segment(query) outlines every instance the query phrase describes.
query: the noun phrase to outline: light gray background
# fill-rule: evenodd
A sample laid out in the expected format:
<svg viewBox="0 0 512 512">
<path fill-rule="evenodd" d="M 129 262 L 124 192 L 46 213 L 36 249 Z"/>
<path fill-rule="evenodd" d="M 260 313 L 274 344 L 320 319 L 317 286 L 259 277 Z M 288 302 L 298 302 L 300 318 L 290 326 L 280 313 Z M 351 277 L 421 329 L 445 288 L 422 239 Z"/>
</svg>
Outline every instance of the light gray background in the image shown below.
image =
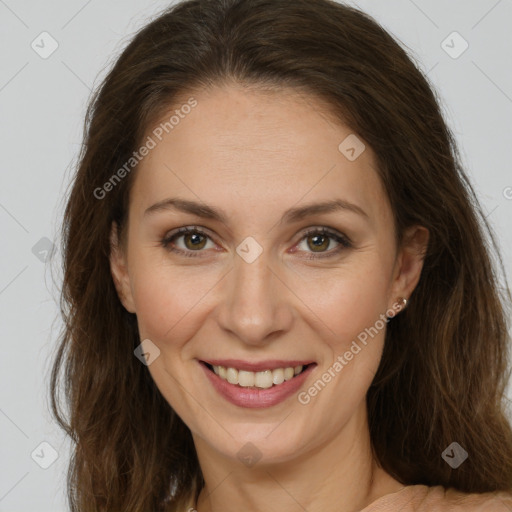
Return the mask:
<svg viewBox="0 0 512 512">
<path fill-rule="evenodd" d="M 58 230 L 63 204 L 63 195 L 81 143 L 83 118 L 90 93 L 134 32 L 170 3 L 165 1 L 77 0 L 28 1 L 18 0 L 0 0 L 1 51 L 0 86 L 0 139 L 2 143 L 0 201 L 1 248 L 0 303 L 2 335 L 0 406 L 1 447 L 0 452 L 0 511 L 66 511 L 65 476 L 69 454 L 69 443 L 52 421 L 48 409 L 48 372 L 60 325 L 57 306 L 58 290 L 52 284 L 50 269 L 39 259 L 44 256 L 45 236 L 58 246 Z M 401 0 L 369 1 L 353 2 L 371 14 L 407 46 L 419 66 L 427 72 L 439 93 L 448 123 L 456 134 L 466 167 L 498 238 L 509 276 L 512 270 L 512 186 L 512 90 L 511 42 L 512 0 L 451 1 Z M 440 44 L 455 30 L 469 43 L 468 49 L 457 58 L 449 56 Z M 32 41 L 42 46 L 40 34 L 46 30 L 58 43 L 58 49 L 45 60 L 31 48 Z M 463 41 L 452 36 L 445 43 L 452 54 L 461 51 Z M 51 462 L 51 449 L 41 442 L 48 442 L 59 456 L 47 470 L 36 463 Z"/>
</svg>

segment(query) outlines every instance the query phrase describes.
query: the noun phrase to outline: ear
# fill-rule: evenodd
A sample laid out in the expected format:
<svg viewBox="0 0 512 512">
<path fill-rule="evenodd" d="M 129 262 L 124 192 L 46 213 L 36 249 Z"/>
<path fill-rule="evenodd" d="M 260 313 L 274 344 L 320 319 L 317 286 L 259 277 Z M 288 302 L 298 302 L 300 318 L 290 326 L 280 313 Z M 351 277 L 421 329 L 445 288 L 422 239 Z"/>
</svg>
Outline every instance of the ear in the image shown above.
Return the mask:
<svg viewBox="0 0 512 512">
<path fill-rule="evenodd" d="M 122 247 L 120 247 L 118 236 L 118 225 L 114 221 L 112 224 L 110 236 L 110 267 L 112 276 L 118 296 L 125 309 L 131 313 L 135 313 L 135 307 L 133 299 L 129 275 L 128 274 L 125 253 Z"/>
<path fill-rule="evenodd" d="M 395 303 L 402 298 L 409 299 L 419 281 L 428 244 L 429 238 L 429 233 L 428 229 L 422 226 L 412 226 L 405 231 L 402 244 L 398 253 L 395 266 L 390 299 Z"/>
</svg>

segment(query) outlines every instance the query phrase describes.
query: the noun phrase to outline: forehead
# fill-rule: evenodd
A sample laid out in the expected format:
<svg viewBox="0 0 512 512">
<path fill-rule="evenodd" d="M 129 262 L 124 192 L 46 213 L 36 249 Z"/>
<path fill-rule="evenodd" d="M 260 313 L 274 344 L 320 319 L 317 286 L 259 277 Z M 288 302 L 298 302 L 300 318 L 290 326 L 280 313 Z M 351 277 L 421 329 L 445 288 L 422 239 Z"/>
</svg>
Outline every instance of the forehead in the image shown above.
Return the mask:
<svg viewBox="0 0 512 512">
<path fill-rule="evenodd" d="M 280 212 L 296 203 L 341 198 L 364 205 L 368 215 L 381 216 L 387 207 L 387 199 L 376 171 L 376 163 L 372 150 L 367 146 L 355 160 L 347 158 L 344 152 L 347 145 L 359 144 L 350 129 L 334 118 L 327 105 L 314 97 L 296 93 L 292 90 L 272 91 L 247 90 L 240 87 L 220 87 L 194 93 L 193 97 L 197 104 L 191 109 L 184 109 L 174 120 L 172 128 L 161 129 L 182 104 L 177 102 L 159 121 L 148 129 L 145 138 L 151 137 L 156 145 L 141 162 L 137 170 L 133 190 L 135 206 L 140 208 L 172 196 L 179 196 L 214 204 L 227 209 L 236 208 L 237 213 L 259 210 L 263 213 Z M 363 146 L 355 146 L 357 153 Z"/>
</svg>

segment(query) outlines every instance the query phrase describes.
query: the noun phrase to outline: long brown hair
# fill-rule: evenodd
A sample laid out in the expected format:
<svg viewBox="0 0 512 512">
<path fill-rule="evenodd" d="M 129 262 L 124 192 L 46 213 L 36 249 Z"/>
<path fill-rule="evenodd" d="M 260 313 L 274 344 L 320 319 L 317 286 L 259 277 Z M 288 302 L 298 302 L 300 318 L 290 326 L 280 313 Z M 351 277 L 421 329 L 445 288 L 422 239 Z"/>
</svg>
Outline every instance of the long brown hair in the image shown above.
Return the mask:
<svg viewBox="0 0 512 512">
<path fill-rule="evenodd" d="M 327 102 L 332 114 L 366 142 L 375 151 L 379 172 L 393 210 L 398 240 L 409 225 L 428 227 L 430 238 L 421 279 L 410 299 L 410 306 L 388 324 L 382 361 L 366 397 L 374 455 L 387 472 L 404 484 L 442 485 L 467 492 L 512 491 L 512 430 L 505 414 L 504 391 L 508 379 L 507 310 L 511 295 L 496 271 L 504 269 L 493 236 L 461 165 L 454 139 L 443 119 L 434 89 L 403 48 L 369 16 L 356 9 L 328 0 L 187 0 L 169 8 L 135 35 L 91 99 L 85 122 L 85 138 L 66 207 L 62 231 L 64 266 L 61 305 L 64 325 L 51 374 L 51 401 L 53 414 L 75 443 L 67 479 L 71 511 L 178 511 L 194 501 L 204 483 L 189 429 L 160 394 L 146 367 L 132 353 L 140 343 L 136 317 L 122 308 L 109 268 L 109 233 L 114 220 L 122 237 L 136 165 L 108 187 L 104 186 L 131 158 L 151 124 L 186 95 L 205 88 L 234 81 L 256 87 L 300 90 Z M 470 454 L 458 469 L 452 469 L 440 455 L 455 440 Z M 62 370 L 67 413 L 61 411 L 58 387 Z"/>
</svg>

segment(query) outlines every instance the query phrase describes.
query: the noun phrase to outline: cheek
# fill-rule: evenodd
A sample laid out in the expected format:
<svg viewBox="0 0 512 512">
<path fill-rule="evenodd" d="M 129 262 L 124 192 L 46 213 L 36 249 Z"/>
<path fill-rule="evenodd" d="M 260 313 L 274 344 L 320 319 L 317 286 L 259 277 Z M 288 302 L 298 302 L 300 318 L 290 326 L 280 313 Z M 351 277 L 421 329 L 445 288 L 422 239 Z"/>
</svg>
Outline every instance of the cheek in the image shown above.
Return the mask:
<svg viewBox="0 0 512 512">
<path fill-rule="evenodd" d="M 324 340 L 329 347 L 330 354 L 325 362 L 324 372 L 331 367 L 331 373 L 337 376 L 332 379 L 339 384 L 333 386 L 328 394 L 341 392 L 344 403 L 352 401 L 356 404 L 365 394 L 380 363 L 387 324 L 384 316 L 388 306 L 389 269 L 379 263 L 378 258 L 369 258 L 366 263 L 357 268 L 355 266 L 331 279 L 317 281 L 312 293 L 310 287 L 309 305 L 326 326 Z M 325 379 L 330 379 L 328 374 Z"/>
<path fill-rule="evenodd" d="M 317 273 L 315 280 L 311 274 L 311 280 L 304 280 L 304 284 L 314 282 L 314 286 L 304 286 L 298 294 L 302 297 L 307 297 L 306 303 L 320 318 L 331 331 L 332 336 L 340 345 L 340 350 L 363 330 L 372 326 L 388 308 L 389 278 L 389 269 L 380 264 L 377 258 L 367 258 L 366 262 L 343 269 L 322 275 Z"/>
<path fill-rule="evenodd" d="M 201 301 L 208 299 L 208 291 L 212 292 L 220 277 L 217 273 L 210 271 L 204 271 L 200 272 L 192 266 L 186 267 L 180 267 L 148 261 L 146 265 L 141 258 L 134 272 L 135 278 L 133 288 L 133 293 L 139 328 L 141 337 L 152 339 L 157 343 L 167 343 L 173 339 L 175 346 L 177 340 L 188 340 L 202 323 L 202 313 Z"/>
<path fill-rule="evenodd" d="M 385 300 L 386 284 L 376 273 L 372 281 L 360 279 L 356 276 L 342 280 L 338 285 L 332 286 L 328 297 L 314 311 L 322 318 L 329 328 L 329 334 L 323 339 L 328 348 L 328 355 L 311 388 L 307 389 L 303 400 L 310 400 L 314 403 L 313 407 L 328 408 L 335 404 L 337 408 L 332 414 L 325 427 L 335 429 L 353 414 L 364 399 L 381 361 L 387 323 L 384 316 L 386 309 Z"/>
</svg>

